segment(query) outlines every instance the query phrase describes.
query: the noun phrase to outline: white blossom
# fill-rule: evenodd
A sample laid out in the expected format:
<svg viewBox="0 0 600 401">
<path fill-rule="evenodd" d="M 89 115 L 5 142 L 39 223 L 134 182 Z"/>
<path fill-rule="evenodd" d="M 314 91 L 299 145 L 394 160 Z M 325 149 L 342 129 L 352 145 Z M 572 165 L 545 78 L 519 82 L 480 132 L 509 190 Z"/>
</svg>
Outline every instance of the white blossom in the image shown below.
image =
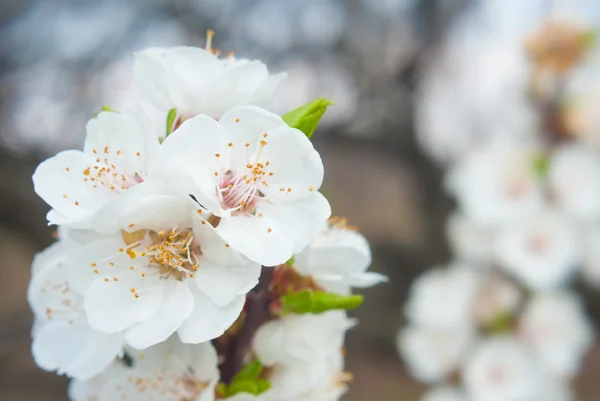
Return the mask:
<svg viewBox="0 0 600 401">
<path fill-rule="evenodd" d="M 452 329 L 435 329 L 409 325 L 401 330 L 397 336 L 397 347 L 411 374 L 419 380 L 428 383 L 441 382 L 455 370 L 459 368 L 467 353 L 468 349 L 474 338 L 474 334 L 472 328 L 465 326 Z"/>
<path fill-rule="evenodd" d="M 584 221 L 597 220 L 600 216 L 600 155 L 594 150 L 579 144 L 571 144 L 560 147 L 554 151 L 549 168 L 549 183 L 553 194 L 553 198 L 560 208 L 571 215 Z"/>
<path fill-rule="evenodd" d="M 191 47 L 151 48 L 137 53 L 134 68 L 134 76 L 136 83 L 144 95 L 159 108 L 165 111 L 175 107 L 181 116 L 188 117 L 198 114 L 207 114 L 215 118 L 221 117 L 227 110 L 237 106 L 254 105 L 262 105 L 269 99 L 280 82 L 286 77 L 285 73 L 270 75 L 266 66 L 258 60 L 238 59 L 229 54 L 226 58 L 219 58 L 207 43 L 207 49 Z"/>
<path fill-rule="evenodd" d="M 77 251 L 76 245 L 65 239 L 56 243 L 36 256 L 33 262 L 33 277 L 28 289 L 28 299 L 36 319 L 33 335 L 32 353 L 37 364 L 45 370 L 56 370 L 60 373 L 83 380 L 90 378 L 106 369 L 122 351 L 124 344 L 122 336 L 118 333 L 107 334 L 96 331 L 88 325 L 83 303 L 83 296 L 75 291 L 69 281 L 69 270 L 73 268 L 73 253 Z"/>
<path fill-rule="evenodd" d="M 323 179 L 323 165 L 320 157 L 310 141 L 301 131 L 291 128 L 278 116 L 256 107 L 249 106 L 231 109 L 217 121 L 205 115 L 200 115 L 187 120 L 163 142 L 150 169 L 149 180 L 167 183 L 184 196 L 193 195 L 205 211 L 220 218 L 217 227 L 217 233 L 229 244 L 252 260 L 263 265 L 272 266 L 286 262 L 292 255 L 305 247 L 319 230 L 331 212 L 328 202 L 318 191 Z"/>
<path fill-rule="evenodd" d="M 83 151 L 73 150 L 63 151 L 41 163 L 37 168 L 33 176 L 34 187 L 37 194 L 53 208 L 48 215 L 49 224 L 69 224 L 91 229 L 90 220 L 103 208 L 119 197 L 123 192 L 145 180 L 149 164 L 159 146 L 158 134 L 140 112 L 100 112 L 97 117 L 90 120 L 85 128 L 87 133 Z"/>
<path fill-rule="evenodd" d="M 451 194 L 457 198 L 460 208 L 467 217 L 480 224 L 493 225 L 498 225 L 517 220 L 540 208 L 542 201 L 542 193 L 534 167 L 536 153 L 535 148 L 527 143 L 505 140 L 493 140 L 472 151 L 451 168 L 447 174 L 446 185 Z"/>
<path fill-rule="evenodd" d="M 593 343 L 593 330 L 591 325 L 584 314 L 580 300 L 573 294 L 565 292 L 556 292 L 554 293 L 539 294 L 533 297 L 520 318 L 519 331 L 520 336 L 528 347 L 535 352 L 536 356 L 543 364 L 547 370 L 557 376 L 563 377 L 574 375 L 578 370 L 583 357 Z"/>
<path fill-rule="evenodd" d="M 447 237 L 454 254 L 458 259 L 473 263 L 474 266 L 478 266 L 487 267 L 493 258 L 493 239 L 496 231 L 491 227 L 476 222 L 468 218 L 463 214 L 459 212 L 455 212 L 447 220 L 446 227 Z"/>
<path fill-rule="evenodd" d="M 546 210 L 535 214 L 507 226 L 499 232 L 495 245 L 496 257 L 501 266 L 533 289 L 541 290 L 556 287 L 564 283 L 576 269 L 581 258 L 581 254 L 578 231 L 566 217 L 554 211 Z"/>
<path fill-rule="evenodd" d="M 253 339 L 252 347 L 260 361 L 267 366 L 273 366 L 277 365 L 291 367 L 318 365 L 321 358 L 326 358 L 332 351 L 338 352 L 342 348 L 346 331 L 354 325 L 354 321 L 346 316 L 345 312 L 339 311 L 330 311 L 320 314 L 305 314 L 284 316 L 266 323 L 260 327 Z"/>
<path fill-rule="evenodd" d="M 584 228 L 582 235 L 583 235 L 583 250 L 581 272 L 587 284 L 591 285 L 595 287 L 600 287 L 600 226 L 593 225 L 595 226 Z"/>
<path fill-rule="evenodd" d="M 462 369 L 464 387 L 469 399 L 480 401 L 510 401 L 537 400 L 542 389 L 543 383 L 539 367 L 531 357 L 526 348 L 515 339 L 510 337 L 493 337 L 480 342 L 466 361 Z"/>
<path fill-rule="evenodd" d="M 429 270 L 416 279 L 410 288 L 409 298 L 404 307 L 405 315 L 412 324 L 434 328 L 453 328 L 472 325 L 472 304 L 479 288 L 479 277 L 476 271 L 467 266 L 457 265 L 452 265 L 447 268 L 437 268 Z"/>
<path fill-rule="evenodd" d="M 360 233 L 346 226 L 344 221 L 333 220 L 329 222 L 324 229 L 319 232 L 305 249 L 294 256 L 294 266 L 301 274 L 313 277 L 326 291 L 344 294 L 349 294 L 352 287 L 365 288 L 388 280 L 384 275 L 366 271 L 371 263 L 371 253 L 368 242 Z"/>
<path fill-rule="evenodd" d="M 72 281 L 85 295 L 85 308 L 90 325 L 97 330 L 108 333 L 123 332 L 126 340 L 132 347 L 141 349 L 163 341 L 176 331 L 183 342 L 194 343 L 204 342 L 221 335 L 237 318 L 245 302 L 245 294 L 256 285 L 261 265 L 248 261 L 220 238 L 213 227 L 196 212 L 190 213 L 189 203 L 195 203 L 188 197 L 167 196 L 161 195 L 148 202 L 150 212 L 159 210 L 159 214 L 147 214 L 143 204 L 134 204 L 139 216 L 147 219 L 136 220 L 125 230 L 88 243 L 76 258 L 80 268 L 74 273 Z"/>
<path fill-rule="evenodd" d="M 213 346 L 209 343 L 205 343 L 194 345 L 180 343 L 173 338 L 165 342 L 137 354 L 133 352 L 134 364 L 132 368 L 124 368 L 120 374 L 112 374 L 108 372 L 87 382 L 76 382 L 71 385 L 71 401 L 86 401 L 92 399 L 99 401 L 110 401 L 126 399 L 136 401 L 146 401 L 150 399 L 157 401 L 187 400 L 194 401 L 215 401 L 215 387 L 219 379 L 219 373 L 217 367 L 217 355 Z"/>
</svg>

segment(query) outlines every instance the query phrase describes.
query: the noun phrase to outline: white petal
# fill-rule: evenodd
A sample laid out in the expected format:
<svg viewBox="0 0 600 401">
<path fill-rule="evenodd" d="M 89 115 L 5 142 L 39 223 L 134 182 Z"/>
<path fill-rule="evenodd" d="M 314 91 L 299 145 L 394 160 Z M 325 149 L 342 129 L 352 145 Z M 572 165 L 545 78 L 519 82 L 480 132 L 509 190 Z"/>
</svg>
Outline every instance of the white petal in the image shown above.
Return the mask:
<svg viewBox="0 0 600 401">
<path fill-rule="evenodd" d="M 315 192 L 304 198 L 289 203 L 275 204 L 267 203 L 263 204 L 257 209 L 257 213 L 263 213 L 264 218 L 270 218 L 277 228 L 285 238 L 293 243 L 294 251 L 298 252 L 305 248 L 322 226 L 324 221 L 331 216 L 331 210 L 328 201 L 319 192 Z"/>
<path fill-rule="evenodd" d="M 263 135 L 279 127 L 287 126 L 283 120 L 278 116 L 258 107 L 250 106 L 243 106 L 230 109 L 221 118 L 219 122 L 225 129 L 230 140 L 233 145 L 231 149 L 231 169 L 235 172 L 239 173 L 243 172 L 252 155 L 256 152 L 260 145 L 259 141 L 265 139 Z"/>
<path fill-rule="evenodd" d="M 194 301 L 191 293 L 185 284 L 181 282 L 173 280 L 165 284 L 164 300 L 159 310 L 151 318 L 136 324 L 127 329 L 125 336 L 127 343 L 131 346 L 137 349 L 144 349 L 165 340 L 178 329 L 181 324 L 190 314 L 194 306 Z"/>
<path fill-rule="evenodd" d="M 245 296 L 238 296 L 233 302 L 226 306 L 220 308 L 215 305 L 206 297 L 198 293 L 194 292 L 194 310 L 188 318 L 177 331 L 181 342 L 197 344 L 203 342 L 209 341 L 223 334 L 226 329 L 230 327 L 240 314 L 243 308 L 245 301 Z"/>
<path fill-rule="evenodd" d="M 242 256 L 239 252 L 227 244 L 225 240 L 221 238 L 214 227 L 201 217 L 204 213 L 201 214 L 195 213 L 193 220 L 193 229 L 194 237 L 200 245 L 202 249 L 202 253 L 209 261 L 222 265 L 239 265 L 247 262 L 247 259 Z"/>
<path fill-rule="evenodd" d="M 194 279 L 201 292 L 205 295 L 218 307 L 223 307 L 230 303 L 240 295 L 244 295 L 257 285 L 261 269 L 261 265 L 251 262 L 241 265 L 223 265 L 215 264 L 207 260 L 203 260 L 199 265 L 199 268 Z"/>
<path fill-rule="evenodd" d="M 265 139 L 266 143 L 260 155 L 260 161 L 269 162 L 269 168 L 274 174 L 264 179 L 269 183 L 267 187 L 260 189 L 266 194 L 268 199 L 277 202 L 287 202 L 302 198 L 319 189 L 323 181 L 324 169 L 320 156 L 314 148 L 311 141 L 301 131 L 285 126 L 270 131 Z M 286 189 L 281 192 L 281 188 Z"/>
<path fill-rule="evenodd" d="M 117 282 L 110 280 L 106 281 L 99 279 L 94 281 L 85 294 L 85 309 L 90 326 L 96 330 L 108 333 L 120 331 L 138 322 L 144 321 L 154 316 L 159 310 L 163 302 L 163 287 L 158 275 L 142 277 L 138 271 L 131 271 L 120 276 Z M 135 297 L 136 293 L 140 297 Z"/>
<path fill-rule="evenodd" d="M 142 93 L 152 102 L 158 107 L 166 109 L 173 107 L 170 103 L 168 96 L 168 81 L 165 69 L 162 64 L 161 55 L 166 52 L 166 48 L 150 48 L 135 54 L 135 61 L 133 69 L 134 79 L 136 84 Z"/>
<path fill-rule="evenodd" d="M 278 228 L 277 223 L 265 216 L 261 218 L 257 216 L 234 216 L 230 218 L 222 219 L 217 228 L 217 232 L 223 238 L 235 249 L 254 262 L 267 266 L 274 266 L 286 262 L 293 255 L 293 244 L 283 234 Z"/>
<path fill-rule="evenodd" d="M 79 151 L 69 150 L 60 153 L 55 156 L 44 161 L 37 168 L 33 176 L 34 188 L 37 194 L 49 204 L 58 213 L 63 216 L 69 221 L 80 221 L 85 219 L 113 196 L 102 188 L 94 188 L 85 182 L 84 170 L 94 162 L 93 158 Z"/>
</svg>

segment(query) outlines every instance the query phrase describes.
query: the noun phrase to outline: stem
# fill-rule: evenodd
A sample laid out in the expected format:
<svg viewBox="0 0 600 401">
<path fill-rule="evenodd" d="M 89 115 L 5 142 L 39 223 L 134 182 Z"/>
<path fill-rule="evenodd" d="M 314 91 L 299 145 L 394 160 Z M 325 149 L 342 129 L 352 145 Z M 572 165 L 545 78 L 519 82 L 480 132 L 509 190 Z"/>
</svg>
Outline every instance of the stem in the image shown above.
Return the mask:
<svg viewBox="0 0 600 401">
<path fill-rule="evenodd" d="M 229 384 L 235 375 L 241 368 L 245 362 L 253 337 L 260 326 L 269 319 L 270 315 L 269 310 L 269 285 L 270 285 L 274 268 L 263 266 L 261 272 L 257 286 L 252 289 L 247 295 L 246 300 L 246 316 L 241 330 L 227 345 L 222 354 L 225 358 L 220 367 L 221 381 Z"/>
</svg>

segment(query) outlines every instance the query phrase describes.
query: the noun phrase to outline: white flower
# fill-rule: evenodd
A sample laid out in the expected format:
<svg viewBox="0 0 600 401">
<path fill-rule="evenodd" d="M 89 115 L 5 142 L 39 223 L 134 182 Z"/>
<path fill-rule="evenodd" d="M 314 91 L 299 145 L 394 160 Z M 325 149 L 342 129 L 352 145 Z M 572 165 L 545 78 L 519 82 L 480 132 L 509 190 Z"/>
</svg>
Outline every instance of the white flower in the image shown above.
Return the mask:
<svg viewBox="0 0 600 401">
<path fill-rule="evenodd" d="M 460 212 L 456 212 L 451 215 L 447 221 L 446 226 L 447 237 L 454 254 L 458 259 L 473 263 L 477 266 L 486 267 L 493 257 L 493 241 L 495 230 L 491 228 L 471 220 Z"/>
<path fill-rule="evenodd" d="M 564 216 L 552 211 L 543 211 L 511 224 L 500 231 L 496 240 L 495 247 L 497 260 L 506 270 L 532 288 L 537 290 L 552 288 L 563 284 L 576 269 L 581 257 L 578 232 L 568 219 Z"/>
<path fill-rule="evenodd" d="M 329 349 L 326 355 L 303 366 L 297 366 L 291 367 L 277 366 L 268 377 L 272 387 L 262 395 L 265 401 L 337 401 L 347 390 L 347 382 L 352 379 L 352 375 L 343 371 L 343 355 L 340 349 Z"/>
<path fill-rule="evenodd" d="M 453 265 L 447 268 L 440 268 L 432 269 L 424 273 L 412 284 L 407 302 L 404 308 L 405 314 L 409 321 L 414 324 L 434 328 L 454 328 L 472 324 L 472 317 L 473 303 L 479 287 L 479 277 L 476 271 L 468 267 L 459 265 Z"/>
<path fill-rule="evenodd" d="M 527 346 L 533 351 L 549 372 L 561 377 L 574 375 L 578 370 L 583 357 L 593 342 L 593 331 L 590 323 L 585 316 L 580 301 L 574 294 L 562 292 L 535 295 L 524 311 L 519 324 L 519 334 Z"/>
<path fill-rule="evenodd" d="M 219 373 L 217 367 L 217 355 L 213 346 L 209 343 L 193 345 L 177 343 L 173 338 L 139 354 L 134 354 L 134 363 L 132 368 L 124 368 L 117 374 L 109 372 L 84 383 L 72 384 L 71 396 L 73 401 L 86 401 L 92 399 L 99 401 L 112 401 L 119 400 L 146 401 L 150 399 L 157 401 L 187 400 L 192 401 L 215 401 L 215 387 L 219 379 Z"/>
<path fill-rule="evenodd" d="M 318 231 L 331 212 L 328 202 L 318 191 L 323 179 L 323 166 L 319 155 L 308 138 L 299 130 L 291 128 L 278 116 L 256 107 L 249 106 L 230 109 L 218 122 L 205 115 L 196 116 L 187 120 L 163 142 L 149 173 L 151 179 L 167 183 L 186 196 L 192 194 L 204 209 L 218 217 L 217 233 L 234 248 L 255 262 L 270 266 L 284 263 L 296 252 L 304 248 Z"/>
<path fill-rule="evenodd" d="M 539 400 L 538 396 L 542 388 L 542 380 L 539 368 L 522 345 L 514 339 L 509 337 L 496 337 L 481 341 L 463 366 L 462 374 L 465 390 L 469 398 L 478 401 L 510 401 Z"/>
<path fill-rule="evenodd" d="M 534 169 L 535 149 L 526 143 L 504 140 L 489 141 L 483 146 L 471 152 L 450 169 L 446 178 L 446 184 L 449 191 L 457 198 L 461 209 L 467 217 L 480 224 L 501 224 L 519 219 L 538 209 L 542 203 L 542 192 Z"/>
<path fill-rule="evenodd" d="M 434 388 L 428 391 L 423 395 L 421 396 L 420 401 L 467 401 L 467 399 L 463 392 L 457 388 L 446 385 Z"/>
<path fill-rule="evenodd" d="M 100 112 L 96 118 L 90 120 L 86 127 L 87 134 L 83 151 L 73 150 L 64 151 L 40 164 L 33 175 L 33 181 L 36 193 L 53 208 L 48 215 L 49 224 L 74 224 L 86 228 L 90 227 L 89 220 L 101 209 L 129 188 L 145 180 L 150 160 L 159 146 L 158 135 L 141 113 L 133 112 Z"/>
<path fill-rule="evenodd" d="M 473 339 L 473 332 L 470 327 L 458 327 L 454 329 L 435 329 L 409 325 L 399 332 L 397 338 L 397 347 L 411 374 L 419 380 L 427 383 L 440 382 L 460 366 Z"/>
<path fill-rule="evenodd" d="M 544 384 L 540 394 L 537 399 L 545 401 L 575 401 L 576 399 L 571 389 L 568 381 L 563 379 L 550 376 L 544 376 Z"/>
<path fill-rule="evenodd" d="M 200 114 L 207 114 L 215 118 L 221 117 L 225 111 L 233 107 L 249 105 L 261 105 L 269 99 L 280 82 L 286 77 L 285 73 L 269 75 L 267 68 L 262 62 L 255 60 L 237 59 L 231 56 L 221 59 L 213 52 L 208 42 L 207 50 L 193 47 L 151 48 L 137 53 L 134 68 L 134 78 L 142 93 L 158 107 L 164 110 L 176 108 L 180 115 L 189 116 Z"/>
<path fill-rule="evenodd" d="M 105 333 L 124 332 L 125 339 L 133 348 L 142 349 L 162 341 L 176 331 L 183 342 L 196 343 L 207 341 L 221 335 L 239 316 L 245 301 L 245 294 L 256 285 L 261 266 L 248 261 L 220 238 L 212 227 L 194 211 L 190 216 L 190 203 L 195 203 L 188 197 L 159 195 L 149 198 L 145 204 L 134 204 L 140 218 L 120 233 L 103 237 L 86 245 L 78 257 L 79 269 L 74 273 L 72 281 L 85 293 L 85 308 L 90 326 Z"/>
<path fill-rule="evenodd" d="M 259 360 L 266 366 L 287 366 L 291 367 L 317 365 L 321 359 L 326 358 L 332 352 L 339 352 L 343 345 L 346 331 L 354 325 L 353 320 L 348 318 L 345 312 L 339 311 L 330 311 L 320 314 L 302 314 L 285 316 L 262 325 L 254 336 L 252 346 Z"/>
<path fill-rule="evenodd" d="M 600 155 L 593 150 L 578 144 L 562 145 L 555 151 L 552 157 L 549 170 L 549 182 L 555 200 L 561 209 L 579 219 L 586 221 L 600 218 Z"/>
<path fill-rule="evenodd" d="M 60 241 L 37 255 L 33 263 L 33 277 L 28 289 L 28 299 L 36 318 L 33 334 L 32 352 L 37 365 L 46 370 L 56 370 L 60 373 L 83 380 L 90 378 L 106 369 L 122 351 L 124 343 L 122 336 L 118 333 L 107 334 L 96 331 L 88 325 L 83 305 L 83 297 L 73 289 L 69 282 L 69 271 L 72 267 L 72 254 L 78 250 L 72 242 Z"/>
<path fill-rule="evenodd" d="M 480 325 L 484 325 L 493 323 L 495 319 L 511 316 L 515 313 L 522 300 L 522 294 L 518 287 L 511 281 L 503 277 L 493 275 L 487 278 L 480 288 L 473 304 L 475 318 Z"/>
<path fill-rule="evenodd" d="M 331 219 L 324 229 L 320 231 L 308 246 L 294 257 L 294 266 L 301 274 L 313 277 L 326 291 L 344 294 L 349 294 L 352 287 L 369 287 L 387 280 L 386 276 L 376 273 L 366 271 L 371 263 L 371 253 L 368 242 L 362 235 L 346 226 L 344 219 L 339 220 Z"/>
</svg>

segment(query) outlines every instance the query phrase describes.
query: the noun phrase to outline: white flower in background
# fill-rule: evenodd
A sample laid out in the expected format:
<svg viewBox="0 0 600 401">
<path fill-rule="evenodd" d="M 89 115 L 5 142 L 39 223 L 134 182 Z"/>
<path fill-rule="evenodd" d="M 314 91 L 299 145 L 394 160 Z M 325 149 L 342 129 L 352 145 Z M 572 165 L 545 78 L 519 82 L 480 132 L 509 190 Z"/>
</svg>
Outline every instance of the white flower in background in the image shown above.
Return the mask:
<svg viewBox="0 0 600 401">
<path fill-rule="evenodd" d="M 346 331 L 355 324 L 353 320 L 348 318 L 345 312 L 339 311 L 330 311 L 320 314 L 312 314 L 290 315 L 269 322 L 261 326 L 256 333 L 252 343 L 253 349 L 261 363 L 266 366 L 286 366 L 291 367 L 318 366 L 320 360 L 327 357 L 332 352 L 339 352 L 343 345 Z"/>
<path fill-rule="evenodd" d="M 256 285 L 260 271 L 260 265 L 246 260 L 216 234 L 215 229 L 195 212 L 191 216 L 189 203 L 195 203 L 188 197 L 158 196 L 147 211 L 147 221 L 136 221 L 125 231 L 90 242 L 82 250 L 77 259 L 79 269 L 73 275 L 72 281 L 85 295 L 85 308 L 90 326 L 105 333 L 124 332 L 125 339 L 133 348 L 142 349 L 162 341 L 176 331 L 183 342 L 196 343 L 207 341 L 221 335 L 239 316 L 245 301 L 245 294 Z M 145 211 L 142 204 L 134 204 L 140 214 Z M 165 220 L 171 223 L 167 226 L 163 225 Z"/>
<path fill-rule="evenodd" d="M 471 327 L 465 326 L 452 329 L 434 329 L 410 325 L 399 331 L 397 338 L 397 347 L 411 374 L 419 380 L 427 383 L 440 382 L 458 368 L 464 359 L 469 347 L 474 339 L 474 334 Z"/>
<path fill-rule="evenodd" d="M 514 314 L 522 301 L 523 295 L 518 287 L 512 282 L 506 278 L 498 276 L 490 276 L 483 282 L 473 303 L 474 316 L 477 322 L 484 325 L 493 323 L 495 319 L 503 318 Z"/>
<path fill-rule="evenodd" d="M 478 273 L 469 267 L 460 265 L 452 265 L 447 268 L 438 268 L 429 270 L 416 279 L 411 287 L 408 300 L 404 308 L 407 319 L 413 324 L 431 328 L 454 328 L 472 324 L 472 305 L 478 290 L 480 282 Z"/>
<path fill-rule="evenodd" d="M 462 374 L 465 390 L 469 398 L 478 401 L 511 401 L 538 400 L 543 387 L 543 383 L 539 367 L 523 345 L 513 338 L 509 337 L 494 337 L 480 342 L 466 361 L 462 369 Z"/>
<path fill-rule="evenodd" d="M 591 227 L 586 227 L 583 231 L 583 258 L 581 266 L 581 272 L 587 284 L 589 284 L 595 287 L 600 287 L 600 226 L 595 225 Z"/>
<path fill-rule="evenodd" d="M 217 232 L 234 248 L 252 260 L 263 265 L 272 266 L 286 262 L 296 252 L 302 250 L 319 230 L 331 212 L 328 202 L 318 191 L 323 179 L 323 165 L 320 157 L 310 141 L 301 131 L 289 127 L 279 116 L 253 106 L 230 109 L 218 122 L 204 114 L 187 120 L 163 142 L 149 172 L 151 179 L 167 183 L 184 195 L 192 194 L 205 210 L 220 218 L 217 227 Z"/>
<path fill-rule="evenodd" d="M 89 220 L 101 209 L 128 189 L 145 180 L 149 162 L 159 146 L 158 134 L 140 112 L 100 112 L 96 118 L 90 120 L 86 127 L 87 134 L 83 151 L 73 150 L 63 151 L 41 163 L 37 168 L 33 176 L 34 187 L 37 194 L 53 208 L 48 215 L 49 224 L 74 224 L 86 228 L 90 226 Z"/>
<path fill-rule="evenodd" d="M 352 379 L 352 375 L 344 371 L 343 366 L 344 358 L 341 350 L 332 348 L 328 350 L 326 354 L 320 356 L 318 360 L 312 361 L 303 366 L 285 367 L 280 366 L 274 368 L 269 376 L 271 387 L 268 391 L 261 395 L 265 401 L 337 401 L 347 390 L 347 382 Z"/>
<path fill-rule="evenodd" d="M 134 68 L 134 77 L 137 85 L 145 96 L 159 108 L 166 111 L 174 107 L 183 118 L 199 114 L 207 114 L 218 119 L 229 109 L 237 106 L 254 105 L 262 105 L 270 98 L 278 85 L 288 74 L 282 73 L 270 75 L 266 66 L 261 61 L 234 58 L 232 53 L 223 59 L 219 58 L 219 54 L 210 48 L 213 33 L 209 32 L 206 49 L 191 47 L 151 48 L 137 53 Z"/>
<path fill-rule="evenodd" d="M 556 287 L 567 281 L 577 268 L 581 258 L 581 252 L 578 231 L 565 216 L 553 211 L 546 210 L 511 224 L 500 231 L 496 240 L 495 246 L 497 261 L 509 272 L 529 286 L 534 289 L 541 290 Z"/>
<path fill-rule="evenodd" d="M 164 342 L 140 353 L 133 353 L 134 359 L 133 367 L 124 369 L 118 374 L 107 373 L 103 384 L 103 374 L 90 381 L 71 385 L 71 392 L 72 401 L 87 401 L 91 399 L 99 401 L 131 400 L 136 401 L 147 401 L 151 399 L 157 401 L 187 400 L 192 401 L 215 401 L 215 387 L 219 379 L 217 354 L 213 346 L 209 342 L 195 345 L 183 344 L 173 339 Z"/>
<path fill-rule="evenodd" d="M 446 179 L 446 185 L 451 194 L 456 197 L 465 216 L 480 224 L 493 225 L 503 224 L 520 219 L 541 207 L 542 203 L 542 193 L 534 167 L 534 163 L 536 155 L 534 148 L 528 144 L 505 140 L 489 141 L 483 146 L 472 151 L 449 170 Z"/>
<path fill-rule="evenodd" d="M 583 357 L 593 342 L 593 330 L 591 325 L 584 314 L 583 308 L 579 300 L 574 294 L 562 292 L 535 295 L 525 309 L 519 323 L 519 335 L 527 346 L 532 350 L 548 371 L 559 377 L 571 376 L 577 373 Z"/>
<path fill-rule="evenodd" d="M 493 257 L 493 241 L 495 230 L 481 224 L 479 224 L 469 219 L 459 212 L 455 212 L 447 220 L 446 227 L 447 237 L 454 254 L 458 259 L 473 263 L 475 267 L 479 266 L 484 267 L 488 267 Z"/>
<path fill-rule="evenodd" d="M 90 378 L 106 369 L 122 352 L 124 344 L 123 338 L 119 333 L 107 334 L 96 331 L 89 326 L 85 315 L 82 295 L 74 291 L 69 282 L 69 270 L 73 268 L 73 253 L 79 251 L 75 244 L 66 241 L 60 241 L 38 254 L 33 261 L 33 276 L 28 289 L 28 299 L 36 319 L 33 334 L 32 352 L 37 365 L 46 370 L 56 370 L 60 373 L 83 380 Z"/>
<path fill-rule="evenodd" d="M 426 393 L 422 395 L 419 401 L 468 401 L 463 391 L 457 388 L 445 385 L 428 390 Z"/>
<path fill-rule="evenodd" d="M 364 237 L 354 229 L 346 225 L 345 219 L 336 219 L 332 218 L 323 230 L 321 230 L 308 246 L 294 257 L 294 266 L 301 274 L 313 277 L 326 291 L 344 294 L 349 294 L 352 287 L 365 288 L 386 281 L 386 277 L 380 274 L 366 271 L 371 263 L 371 252 L 368 243 Z"/>
<path fill-rule="evenodd" d="M 549 181 L 553 196 L 559 207 L 565 212 L 584 221 L 597 220 L 600 216 L 600 154 L 593 150 L 578 144 L 571 144 L 560 147 L 554 151 L 549 168 Z"/>
<path fill-rule="evenodd" d="M 128 369 L 121 360 L 116 360 L 99 374 L 87 380 L 75 379 L 69 382 L 68 392 L 69 400 L 72 401 L 85 401 L 98 400 L 98 397 L 104 386 L 111 377 L 117 377 L 128 373 Z"/>
<path fill-rule="evenodd" d="M 575 401 L 576 399 L 570 386 L 569 382 L 563 379 L 550 376 L 546 375 L 544 378 L 543 387 L 540 394 L 537 399 L 545 401 Z"/>
</svg>

